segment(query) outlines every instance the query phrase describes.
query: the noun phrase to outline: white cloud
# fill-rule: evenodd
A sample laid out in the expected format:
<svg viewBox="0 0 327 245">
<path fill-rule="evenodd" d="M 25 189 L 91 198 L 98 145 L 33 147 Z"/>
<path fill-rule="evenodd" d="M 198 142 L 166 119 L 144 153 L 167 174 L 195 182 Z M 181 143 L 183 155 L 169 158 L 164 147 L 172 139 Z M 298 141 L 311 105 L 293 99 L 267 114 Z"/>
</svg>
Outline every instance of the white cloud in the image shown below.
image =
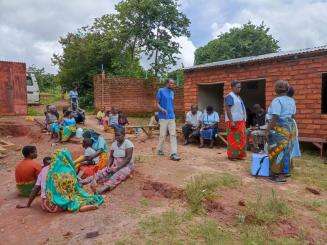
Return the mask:
<svg viewBox="0 0 327 245">
<path fill-rule="evenodd" d="M 211 25 L 212 33 L 212 38 L 216 38 L 220 35 L 227 32 L 231 29 L 235 27 L 241 27 L 241 24 L 237 23 L 225 23 L 222 25 L 221 26 L 215 22 Z"/>
<path fill-rule="evenodd" d="M 259 1 L 249 0 L 239 0 L 236 2 L 246 2 L 246 7 L 234 15 L 233 21 L 240 23 L 245 23 L 250 20 L 259 25 L 262 21 L 270 27 L 270 33 L 281 42 L 279 44 L 283 50 L 290 50 L 302 48 L 307 48 L 327 44 L 327 1 L 292 0 L 286 1 L 279 0 L 273 1 L 263 0 Z"/>
<path fill-rule="evenodd" d="M 188 67 L 193 65 L 194 59 L 194 53 L 196 49 L 196 48 L 192 41 L 188 38 L 184 36 L 176 39 L 176 40 L 180 45 L 180 51 L 181 53 L 177 56 L 180 58 L 177 63 L 176 68 L 180 68 L 181 66 Z"/>
<path fill-rule="evenodd" d="M 40 67 L 45 67 L 48 72 L 56 72 L 56 68 L 51 65 L 51 57 L 54 52 L 60 53 L 61 49 L 58 40 L 60 36 L 64 36 L 69 32 L 74 32 L 78 28 L 90 24 L 94 18 L 114 11 L 114 5 L 119 0 L 106 1 L 108 0 L 96 0 L 98 1 L 84 0 L 57 1 L 49 0 L 9 0 L 11 1 L 0 0 L 0 60 L 13 60 L 25 62 L 28 66 L 34 64 Z"/>
</svg>

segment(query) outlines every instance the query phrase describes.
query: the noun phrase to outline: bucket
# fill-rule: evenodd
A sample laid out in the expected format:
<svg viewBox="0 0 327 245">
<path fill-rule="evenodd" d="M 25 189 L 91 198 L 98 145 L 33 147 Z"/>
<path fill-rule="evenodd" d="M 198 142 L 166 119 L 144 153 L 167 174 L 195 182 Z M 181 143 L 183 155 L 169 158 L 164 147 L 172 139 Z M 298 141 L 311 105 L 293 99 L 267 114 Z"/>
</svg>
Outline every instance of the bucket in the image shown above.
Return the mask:
<svg viewBox="0 0 327 245">
<path fill-rule="evenodd" d="M 268 177 L 269 175 L 270 169 L 269 162 L 269 158 L 267 154 L 261 154 L 253 153 L 252 155 L 251 174 L 254 176 L 263 176 Z"/>
</svg>

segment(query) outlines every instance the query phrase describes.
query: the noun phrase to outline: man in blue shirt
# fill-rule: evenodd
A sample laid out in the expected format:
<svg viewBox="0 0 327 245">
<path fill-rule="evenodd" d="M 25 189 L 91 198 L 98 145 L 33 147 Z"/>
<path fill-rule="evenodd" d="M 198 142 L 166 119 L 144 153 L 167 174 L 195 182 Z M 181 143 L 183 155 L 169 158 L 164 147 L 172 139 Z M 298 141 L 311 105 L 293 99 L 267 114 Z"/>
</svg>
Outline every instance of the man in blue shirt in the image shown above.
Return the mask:
<svg viewBox="0 0 327 245">
<path fill-rule="evenodd" d="M 76 104 L 78 108 L 78 97 L 77 86 L 75 86 L 74 89 L 69 92 L 69 97 L 71 102 L 71 106 L 72 108 L 72 104 L 75 103 L 76 103 Z"/>
<path fill-rule="evenodd" d="M 173 88 L 175 84 L 174 80 L 168 79 L 164 88 L 159 89 L 156 96 L 157 106 L 159 110 L 158 116 L 159 116 L 160 131 L 159 140 L 158 151 L 158 155 L 164 155 L 163 149 L 166 136 L 168 131 L 170 136 L 171 152 L 170 159 L 179 162 L 180 158 L 177 153 L 177 147 L 176 128 L 174 108 L 174 95 Z"/>
</svg>

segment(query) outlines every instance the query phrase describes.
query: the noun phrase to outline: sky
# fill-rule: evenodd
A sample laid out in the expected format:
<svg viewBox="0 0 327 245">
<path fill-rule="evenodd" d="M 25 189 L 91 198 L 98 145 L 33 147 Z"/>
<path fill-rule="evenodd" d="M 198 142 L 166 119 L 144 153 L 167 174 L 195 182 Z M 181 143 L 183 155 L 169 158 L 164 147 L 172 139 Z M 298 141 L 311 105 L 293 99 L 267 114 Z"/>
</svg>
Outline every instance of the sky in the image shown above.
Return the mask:
<svg viewBox="0 0 327 245">
<path fill-rule="evenodd" d="M 314 47 L 327 44 L 327 0 L 179 0 L 181 9 L 191 21 L 190 29 L 191 38 L 181 37 L 177 39 L 181 46 L 177 68 L 181 66 L 192 66 L 194 59 L 194 51 L 228 30 L 233 27 L 238 27 L 250 20 L 256 24 L 264 23 L 270 27 L 270 32 L 279 42 L 282 51 Z M 0 0 L 0 60 L 18 61 L 25 62 L 29 66 L 34 64 L 39 67 L 45 67 L 47 72 L 56 73 L 58 68 L 52 65 L 51 58 L 54 53 L 58 54 L 62 52 L 61 47 L 58 42 L 59 37 L 64 36 L 69 32 L 74 32 L 80 27 L 91 24 L 94 18 L 99 17 L 104 14 L 114 12 L 114 5 L 120 0 Z"/>
</svg>

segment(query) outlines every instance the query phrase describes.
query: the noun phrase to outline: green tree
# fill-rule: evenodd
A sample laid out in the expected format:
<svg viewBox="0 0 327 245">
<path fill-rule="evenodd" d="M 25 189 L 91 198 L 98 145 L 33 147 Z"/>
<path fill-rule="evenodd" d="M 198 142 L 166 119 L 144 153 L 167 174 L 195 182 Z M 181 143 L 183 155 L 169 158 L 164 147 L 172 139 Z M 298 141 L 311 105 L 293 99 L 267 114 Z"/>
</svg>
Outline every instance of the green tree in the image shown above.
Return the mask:
<svg viewBox="0 0 327 245">
<path fill-rule="evenodd" d="M 190 21 L 178 8 L 179 6 L 177 1 L 173 0 L 126 0 L 116 5 L 117 14 L 120 24 L 120 30 L 129 41 L 132 55 L 138 54 L 142 52 L 147 55 L 148 58 L 151 62 L 151 67 L 155 76 L 163 74 L 170 65 L 175 65 L 177 59 L 176 55 L 179 54 L 180 45 L 176 40 L 177 37 L 186 36 L 190 35 L 188 28 L 189 28 Z"/>
<path fill-rule="evenodd" d="M 59 70 L 58 77 L 64 89 L 68 91 L 76 85 L 79 87 L 79 91 L 81 95 L 80 102 L 82 106 L 92 106 L 93 102 L 93 75 L 101 73 L 103 67 L 106 73 L 113 75 L 134 75 L 143 72 L 138 60 L 133 60 L 135 69 L 132 71 L 128 69 L 131 55 L 128 49 L 124 48 L 125 44 L 119 37 L 117 33 L 117 21 L 115 15 L 107 15 L 100 18 L 96 19 L 92 26 L 79 29 L 76 33 L 70 33 L 65 37 L 60 38 L 59 42 L 63 48 L 63 55 L 53 55 L 53 63 L 59 66 Z"/>
<path fill-rule="evenodd" d="M 229 59 L 244 57 L 249 56 L 253 56 L 275 52 L 277 52 L 279 49 L 278 41 L 269 34 L 269 28 L 263 23 L 258 26 L 250 22 L 246 23 L 240 28 L 233 28 L 228 32 L 218 36 L 218 38 L 211 41 L 206 45 L 197 49 L 195 52 L 195 65 L 214 62 Z"/>
<path fill-rule="evenodd" d="M 40 91 L 43 92 L 51 92 L 59 88 L 60 85 L 59 84 L 54 74 L 47 73 L 44 68 L 39 68 L 34 65 L 33 65 L 28 68 L 28 72 L 34 75 L 38 83 Z"/>
</svg>

